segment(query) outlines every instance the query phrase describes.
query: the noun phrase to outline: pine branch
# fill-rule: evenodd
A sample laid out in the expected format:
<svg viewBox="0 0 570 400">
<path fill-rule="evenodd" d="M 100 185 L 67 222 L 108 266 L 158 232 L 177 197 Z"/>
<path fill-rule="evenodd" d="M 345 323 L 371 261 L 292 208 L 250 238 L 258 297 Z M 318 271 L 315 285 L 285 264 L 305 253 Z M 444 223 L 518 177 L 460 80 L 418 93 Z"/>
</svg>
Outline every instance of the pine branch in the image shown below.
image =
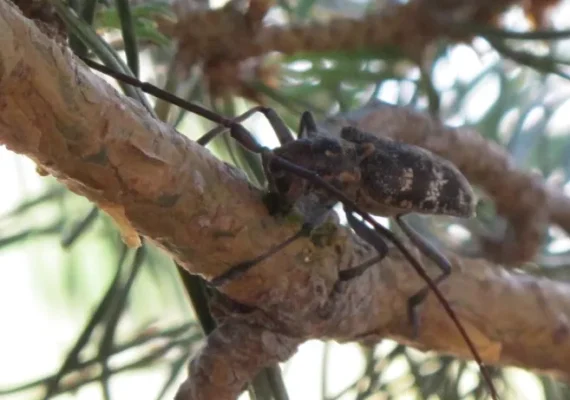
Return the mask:
<svg viewBox="0 0 570 400">
<path fill-rule="evenodd" d="M 557 2 L 509 0 L 464 0 L 458 1 L 436 0 L 415 0 L 402 3 L 397 1 L 386 2 L 377 10 L 359 18 L 347 17 L 336 17 L 324 22 L 318 21 L 280 25 L 265 25 L 261 23 L 267 9 L 257 13 L 255 6 L 244 11 L 236 8 L 232 1 L 220 9 L 176 10 L 177 20 L 157 18 L 162 33 L 177 40 L 178 44 L 177 60 L 187 66 L 200 62 L 204 63 L 235 62 L 275 52 L 286 54 L 369 50 L 376 51 L 388 47 L 401 49 L 414 59 L 419 59 L 427 45 L 442 37 L 447 37 L 456 42 L 468 41 L 477 34 L 473 26 L 494 26 L 498 24 L 499 16 L 512 5 L 521 5 L 530 17 L 539 20 L 547 9 Z"/>
<path fill-rule="evenodd" d="M 209 152 L 149 115 L 141 106 L 119 94 L 74 58 L 68 49 L 46 37 L 10 3 L 0 0 L 0 144 L 28 157 L 75 192 L 112 211 L 125 228 L 132 228 L 169 252 L 187 270 L 211 279 L 236 263 L 254 257 L 291 235 L 299 226 L 269 217 L 261 199 L 261 192 L 250 186 L 240 172 L 216 159 Z M 262 367 L 290 357 L 297 345 L 311 338 L 329 338 L 341 341 L 365 340 L 375 342 L 386 336 L 407 344 L 469 358 L 466 347 L 435 299 L 430 295 L 420 311 L 422 323 L 419 337 L 412 341 L 405 301 L 424 285 L 395 249 L 378 267 L 351 281 L 337 285 L 337 273 L 376 254 L 347 228 L 338 226 L 325 243 L 318 246 L 309 240 L 300 240 L 239 279 L 223 287 L 221 292 L 233 301 L 215 303 L 219 325 L 191 364 L 192 375 L 182 386 L 178 399 L 234 399 L 244 386 Z M 467 260 L 448 253 L 454 268 L 451 277 L 441 288 L 474 339 L 487 363 L 516 365 L 537 370 L 553 371 L 565 376 L 570 369 L 569 350 L 570 289 L 564 284 L 506 271 L 482 260 Z M 246 312 L 234 302 L 245 304 L 251 312 Z"/>
</svg>

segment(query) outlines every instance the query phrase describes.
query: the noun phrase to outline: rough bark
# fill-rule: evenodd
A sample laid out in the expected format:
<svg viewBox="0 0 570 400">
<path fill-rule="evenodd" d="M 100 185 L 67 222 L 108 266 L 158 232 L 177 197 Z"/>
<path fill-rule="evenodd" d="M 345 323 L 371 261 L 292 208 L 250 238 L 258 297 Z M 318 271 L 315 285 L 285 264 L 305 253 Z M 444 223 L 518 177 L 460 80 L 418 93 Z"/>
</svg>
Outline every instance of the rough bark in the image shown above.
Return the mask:
<svg viewBox="0 0 570 400">
<path fill-rule="evenodd" d="M 210 153 L 166 125 L 152 118 L 141 106 L 120 95 L 73 57 L 68 49 L 46 37 L 9 2 L 0 0 L 0 144 L 28 157 L 75 192 L 111 210 L 172 255 L 188 271 L 211 279 L 235 263 L 251 258 L 283 240 L 299 227 L 269 217 L 261 201 L 261 192 L 247 183 L 242 173 L 214 158 Z M 373 256 L 375 252 L 344 227 L 339 227 L 321 247 L 303 239 L 252 270 L 249 274 L 221 288 L 224 295 L 251 307 L 252 312 L 240 313 L 225 307 L 219 326 L 190 366 L 192 374 L 179 393 L 179 400 L 234 399 L 245 383 L 262 367 L 290 356 L 298 344 L 309 338 L 329 338 L 341 341 L 366 340 L 375 342 L 386 336 L 418 347 L 470 358 L 463 342 L 435 299 L 429 295 L 420 312 L 422 324 L 419 337 L 412 341 L 405 306 L 408 298 L 424 285 L 409 266 L 394 249 L 383 262 L 355 280 L 336 285 L 338 271 Z M 552 371 L 567 377 L 570 368 L 569 351 L 570 286 L 543 279 L 509 272 L 481 260 L 461 259 L 448 253 L 453 265 L 452 277 L 440 286 L 489 363 L 514 365 L 537 370 Z"/>
</svg>

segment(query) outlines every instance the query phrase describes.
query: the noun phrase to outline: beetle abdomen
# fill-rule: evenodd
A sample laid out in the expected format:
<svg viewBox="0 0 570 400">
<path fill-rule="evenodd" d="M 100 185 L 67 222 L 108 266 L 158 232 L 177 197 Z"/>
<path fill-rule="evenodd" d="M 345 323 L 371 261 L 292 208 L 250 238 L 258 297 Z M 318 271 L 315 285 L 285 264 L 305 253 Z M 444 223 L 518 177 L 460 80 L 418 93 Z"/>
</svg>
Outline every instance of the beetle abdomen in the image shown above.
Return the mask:
<svg viewBox="0 0 570 400">
<path fill-rule="evenodd" d="M 452 163 L 428 151 L 415 146 L 380 138 L 360 131 L 352 127 L 346 127 L 340 132 L 344 140 L 359 144 L 372 143 L 376 149 L 360 163 L 362 178 L 358 201 L 368 212 L 379 215 L 392 215 L 404 212 L 413 212 L 471 217 L 474 213 L 473 192 L 467 180 Z"/>
</svg>

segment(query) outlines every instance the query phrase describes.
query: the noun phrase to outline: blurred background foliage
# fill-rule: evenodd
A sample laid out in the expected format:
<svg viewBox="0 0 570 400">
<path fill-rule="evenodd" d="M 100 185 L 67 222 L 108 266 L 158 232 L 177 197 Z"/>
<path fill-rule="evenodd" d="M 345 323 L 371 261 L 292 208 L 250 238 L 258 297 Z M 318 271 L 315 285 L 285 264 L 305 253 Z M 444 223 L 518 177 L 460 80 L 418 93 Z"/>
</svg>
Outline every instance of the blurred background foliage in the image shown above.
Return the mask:
<svg viewBox="0 0 570 400">
<path fill-rule="evenodd" d="M 0 154 L 4 192 L 0 204 L 0 319 L 0 397 L 7 399 L 159 399 L 171 397 L 184 376 L 187 360 L 214 325 L 204 306 L 209 294 L 199 280 L 180 273 L 169 258 L 146 241 L 139 250 L 126 249 L 110 219 L 51 178 L 39 178 L 31 162 L 2 150 Z M 261 61 L 272 73 L 247 81 L 248 90 L 276 109 L 294 129 L 302 110 L 309 109 L 319 117 L 355 109 L 375 98 L 432 112 L 453 125 L 471 124 L 489 139 L 504 144 L 520 167 L 540 171 L 550 183 L 565 188 L 570 178 L 569 98 L 570 31 L 570 4 L 562 1 L 551 15 L 550 24 L 557 32 L 525 34 L 532 27 L 519 8 L 513 7 L 502 19 L 508 31 L 486 27 L 473 27 L 476 37 L 467 45 L 442 42 L 432 46 L 429 61 L 417 66 L 395 49 L 326 54 L 301 53 L 288 56 L 266 55 Z M 302 346 L 299 353 L 283 366 L 264 370 L 244 395 L 261 399 L 483 399 L 486 392 L 474 364 L 419 351 L 385 340 L 373 348 L 312 341 Z M 254 102 L 229 91 L 214 93 L 198 66 L 181 75 L 174 61 L 175 44 L 156 28 L 156 16 L 171 18 L 175 14 L 168 3 L 145 1 L 70 0 L 68 4 L 53 0 L 58 15 L 69 25 L 71 47 L 77 54 L 94 55 L 109 66 L 134 75 L 226 115 L 235 115 L 252 106 Z M 383 5 L 382 1 L 277 1 L 265 18 L 275 24 L 342 15 L 357 17 Z M 469 232 L 502 232 L 505 223 L 494 213 L 493 204 L 482 200 L 477 219 L 460 226 L 456 221 L 428 218 L 413 218 L 415 227 L 439 246 L 452 245 L 461 237 L 469 249 Z M 503 399 L 569 399 L 570 391 L 564 383 L 513 368 L 495 368 L 492 373 Z M 536 264 L 526 270 L 561 280 L 570 279 L 570 244 L 562 232 L 552 227 Z M 125 86 L 125 93 L 145 103 L 152 112 L 195 140 L 212 126 L 191 114 Z M 262 186 L 264 178 L 257 159 L 223 136 L 210 146 L 217 155 L 243 169 L 253 181 Z M 277 145 L 264 120 L 256 115 L 246 122 L 265 144 Z M 187 1 L 185 8 L 219 6 L 221 2 Z"/>
</svg>

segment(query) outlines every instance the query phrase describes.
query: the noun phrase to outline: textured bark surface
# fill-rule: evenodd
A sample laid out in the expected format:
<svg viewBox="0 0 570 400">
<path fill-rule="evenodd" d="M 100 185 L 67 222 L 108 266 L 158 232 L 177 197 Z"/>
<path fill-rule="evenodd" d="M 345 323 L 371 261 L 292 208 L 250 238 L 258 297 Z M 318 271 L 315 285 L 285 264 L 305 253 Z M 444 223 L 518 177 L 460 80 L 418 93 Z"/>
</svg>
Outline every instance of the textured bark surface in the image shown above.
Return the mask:
<svg viewBox="0 0 570 400">
<path fill-rule="evenodd" d="M 210 278 L 282 241 L 298 228 L 269 217 L 261 201 L 261 192 L 250 186 L 240 172 L 215 159 L 209 152 L 153 118 L 138 104 L 120 95 L 73 57 L 68 49 L 46 37 L 9 2 L 0 0 L 0 144 L 28 157 L 75 192 L 119 214 L 141 234 L 157 242 L 189 271 Z M 469 358 L 466 347 L 449 320 L 431 294 L 419 312 L 422 323 L 419 339 L 411 341 L 405 306 L 408 298 L 424 285 L 397 251 L 391 250 L 387 259 L 358 278 L 335 286 L 338 272 L 376 254 L 348 230 L 340 226 L 320 248 L 308 240 L 301 240 L 221 290 L 226 296 L 251 306 L 254 311 L 242 314 L 223 307 L 221 326 L 211 335 L 191 366 L 192 374 L 179 393 L 178 400 L 234 399 L 243 386 L 262 367 L 291 356 L 297 345 L 309 338 L 332 338 L 340 341 L 365 340 L 375 342 L 386 336 L 423 349 L 432 349 Z M 568 375 L 570 368 L 569 352 L 570 286 L 542 279 L 509 272 L 481 260 L 460 259 L 450 254 L 454 273 L 441 287 L 488 363 L 507 364 Z M 512 178 L 506 171 L 505 182 Z"/>
</svg>

